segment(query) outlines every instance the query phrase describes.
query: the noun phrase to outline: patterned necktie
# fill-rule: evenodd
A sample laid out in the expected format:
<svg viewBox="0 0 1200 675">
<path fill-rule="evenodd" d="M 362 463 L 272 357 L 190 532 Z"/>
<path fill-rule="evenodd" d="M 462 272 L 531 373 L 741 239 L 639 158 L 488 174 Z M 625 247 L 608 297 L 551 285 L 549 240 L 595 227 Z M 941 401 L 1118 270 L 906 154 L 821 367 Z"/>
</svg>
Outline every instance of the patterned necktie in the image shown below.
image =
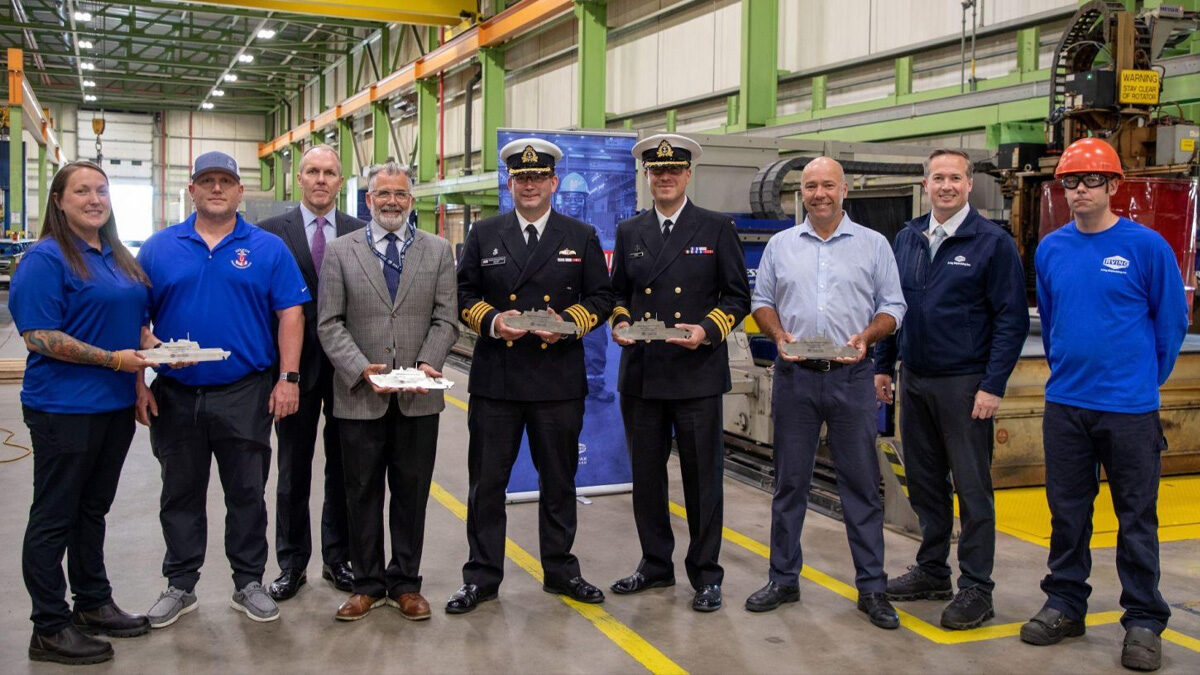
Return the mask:
<svg viewBox="0 0 1200 675">
<path fill-rule="evenodd" d="M 532 224 L 526 226 L 525 230 L 528 234 L 527 249 L 531 254 L 538 242 L 538 236 L 536 227 Z"/>
<path fill-rule="evenodd" d="M 939 225 L 934 230 L 934 232 L 930 247 L 931 262 L 935 256 L 937 251 L 948 236 L 943 226 Z"/>
<path fill-rule="evenodd" d="M 395 300 L 400 278 L 400 273 L 391 265 L 385 264 L 383 267 L 384 277 L 390 294 L 393 301 Z M 399 252 L 397 244 L 398 238 L 395 233 L 389 232 L 384 238 L 388 242 L 385 254 L 385 258 L 399 267 L 400 261 Z"/>
<path fill-rule="evenodd" d="M 669 238 L 672 229 L 673 223 L 671 219 L 666 219 L 663 224 L 663 228 L 662 230 L 664 241 Z"/>
<path fill-rule="evenodd" d="M 324 229 L 328 222 L 324 216 L 317 216 L 314 221 L 316 227 L 310 247 L 310 253 L 318 276 L 320 273 L 327 242 Z"/>
</svg>

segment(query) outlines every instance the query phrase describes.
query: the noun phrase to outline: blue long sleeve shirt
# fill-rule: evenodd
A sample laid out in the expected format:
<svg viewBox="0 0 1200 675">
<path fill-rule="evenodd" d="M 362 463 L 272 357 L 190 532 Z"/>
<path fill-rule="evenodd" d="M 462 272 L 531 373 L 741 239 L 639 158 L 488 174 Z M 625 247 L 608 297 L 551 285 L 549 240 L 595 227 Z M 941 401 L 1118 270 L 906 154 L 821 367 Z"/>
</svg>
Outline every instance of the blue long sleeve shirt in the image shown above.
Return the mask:
<svg viewBox="0 0 1200 675">
<path fill-rule="evenodd" d="M 1123 217 L 1113 227 L 1093 235 L 1080 232 L 1073 222 L 1047 236 L 1039 245 L 1035 256 L 1038 303 L 1042 326 L 1042 338 L 1051 372 L 1046 388 L 1046 400 L 1089 409 L 1125 413 L 1142 413 L 1156 410 L 1160 404 L 1158 387 L 1165 382 L 1172 370 L 1187 330 L 1188 320 L 1184 287 L 1176 256 L 1160 234 Z"/>
</svg>

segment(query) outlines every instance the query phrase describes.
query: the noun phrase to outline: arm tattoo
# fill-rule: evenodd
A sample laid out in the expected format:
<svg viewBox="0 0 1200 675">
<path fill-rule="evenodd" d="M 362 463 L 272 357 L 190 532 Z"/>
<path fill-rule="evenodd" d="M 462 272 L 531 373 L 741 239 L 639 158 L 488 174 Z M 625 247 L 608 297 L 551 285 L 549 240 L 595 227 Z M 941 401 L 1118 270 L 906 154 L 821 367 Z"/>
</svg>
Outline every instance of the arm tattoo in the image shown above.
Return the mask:
<svg viewBox="0 0 1200 675">
<path fill-rule="evenodd" d="M 80 341 L 61 331 L 53 330 L 31 330 L 23 334 L 27 346 L 30 350 L 56 359 L 73 363 L 110 367 L 115 357 L 114 353 Z"/>
</svg>

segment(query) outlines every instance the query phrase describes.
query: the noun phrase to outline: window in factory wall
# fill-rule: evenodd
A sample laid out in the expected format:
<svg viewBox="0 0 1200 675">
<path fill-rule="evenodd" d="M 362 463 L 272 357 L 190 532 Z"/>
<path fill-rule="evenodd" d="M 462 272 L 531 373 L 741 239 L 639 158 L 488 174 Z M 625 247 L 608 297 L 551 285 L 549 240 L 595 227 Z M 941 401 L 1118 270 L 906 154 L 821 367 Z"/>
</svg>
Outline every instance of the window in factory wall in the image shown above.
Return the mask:
<svg viewBox="0 0 1200 675">
<path fill-rule="evenodd" d="M 110 199 L 118 230 L 119 236 L 136 256 L 139 245 L 152 234 L 153 186 L 149 181 L 126 181 L 112 180 L 110 184 Z"/>
</svg>

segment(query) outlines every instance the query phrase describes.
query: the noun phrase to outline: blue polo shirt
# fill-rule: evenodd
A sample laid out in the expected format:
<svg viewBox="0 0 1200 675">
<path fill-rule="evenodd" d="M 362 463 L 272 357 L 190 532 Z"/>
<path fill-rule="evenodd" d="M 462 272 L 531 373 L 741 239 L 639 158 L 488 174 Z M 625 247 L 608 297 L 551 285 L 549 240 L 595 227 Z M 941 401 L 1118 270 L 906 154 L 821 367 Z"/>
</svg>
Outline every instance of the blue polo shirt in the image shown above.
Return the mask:
<svg viewBox="0 0 1200 675">
<path fill-rule="evenodd" d="M 34 330 L 54 330 L 96 347 L 111 351 L 138 347 L 147 309 L 149 293 L 145 285 L 127 277 L 116 265 L 111 248 L 106 244 L 98 251 L 74 236 L 89 274 L 88 279 L 82 279 L 71 270 L 56 239 L 42 239 L 27 251 L 12 278 L 8 305 L 19 333 Z M 20 400 L 24 405 L 43 412 L 79 414 L 109 412 L 132 406 L 135 402 L 135 374 L 115 371 L 107 367 L 72 363 L 34 352 L 28 354 Z"/>
<path fill-rule="evenodd" d="M 238 213 L 234 230 L 211 250 L 195 229 L 195 213 L 185 221 L 155 233 L 141 247 L 138 259 L 150 279 L 150 317 L 155 335 L 161 340 L 190 339 L 205 348 L 219 348 L 232 352 L 224 361 L 204 362 L 180 370 L 162 369 L 159 374 L 190 386 L 228 385 L 254 372 L 265 371 L 277 361 L 277 349 L 273 324 L 275 312 L 305 303 L 311 298 L 297 264 L 281 238 L 250 224 Z"/>
</svg>

